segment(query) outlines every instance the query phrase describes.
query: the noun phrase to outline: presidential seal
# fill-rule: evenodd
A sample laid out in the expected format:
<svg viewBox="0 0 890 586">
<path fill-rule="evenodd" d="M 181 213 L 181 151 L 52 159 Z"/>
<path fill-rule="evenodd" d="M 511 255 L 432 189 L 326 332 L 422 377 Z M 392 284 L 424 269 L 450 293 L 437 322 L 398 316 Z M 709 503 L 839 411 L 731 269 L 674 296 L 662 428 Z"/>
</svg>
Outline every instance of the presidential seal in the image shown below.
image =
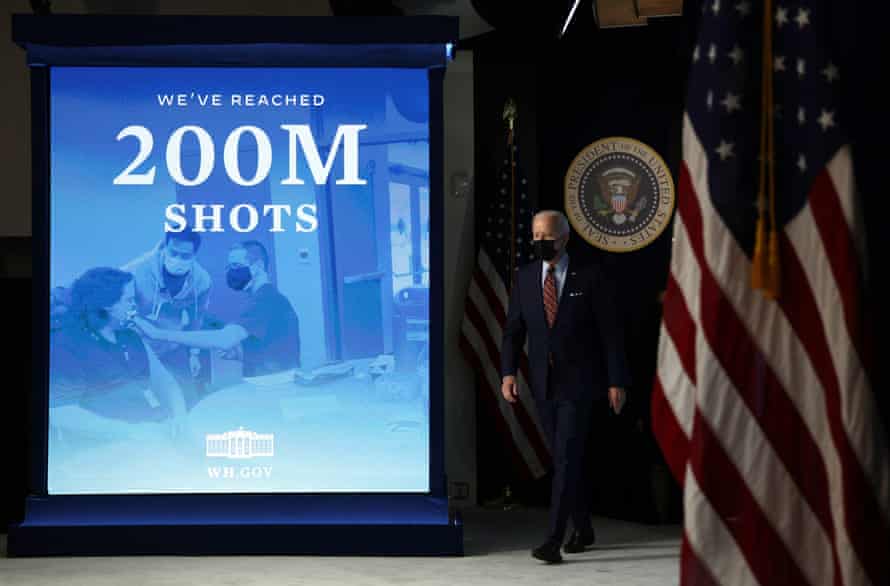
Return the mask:
<svg viewBox="0 0 890 586">
<path fill-rule="evenodd" d="M 646 144 L 626 137 L 611 137 L 591 143 L 577 155 L 569 168 L 565 178 L 565 209 L 572 226 L 591 245 L 612 252 L 627 252 L 643 248 L 655 240 L 668 225 L 675 202 L 675 187 L 669 170 L 660 155 Z"/>
</svg>

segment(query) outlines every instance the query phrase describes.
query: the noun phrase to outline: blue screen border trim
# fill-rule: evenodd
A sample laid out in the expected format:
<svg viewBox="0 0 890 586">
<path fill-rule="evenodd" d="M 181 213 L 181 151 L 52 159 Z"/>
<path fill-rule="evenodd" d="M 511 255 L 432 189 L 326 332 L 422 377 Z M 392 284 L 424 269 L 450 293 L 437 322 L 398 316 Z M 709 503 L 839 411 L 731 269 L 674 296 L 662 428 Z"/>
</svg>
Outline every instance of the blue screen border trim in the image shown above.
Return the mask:
<svg viewBox="0 0 890 586">
<path fill-rule="evenodd" d="M 49 120 L 50 68 L 33 62 L 31 72 L 32 150 L 32 226 L 33 241 L 32 386 L 27 417 L 30 423 L 28 490 L 30 497 L 47 497 L 48 382 L 49 332 L 50 214 L 50 163 Z M 430 391 L 429 492 L 419 494 L 438 499 L 447 499 L 447 483 L 444 467 L 444 304 L 443 288 L 444 188 L 444 148 L 443 95 L 444 67 L 428 67 L 430 114 L 430 348 Z M 21 45 L 25 32 L 35 35 L 40 21 L 67 20 L 67 17 L 35 17 L 15 15 L 13 37 Z M 457 40 L 457 18 L 429 17 L 439 25 L 446 24 L 453 34 L 450 43 Z M 275 493 L 280 497 L 292 498 L 296 497 L 317 498 L 317 493 Z M 139 17 L 94 17 L 105 23 L 117 19 L 127 20 Z M 381 495 L 376 493 L 345 493 L 334 498 L 352 498 L 356 495 Z M 197 17 L 154 17 L 167 21 L 192 19 Z M 354 29 L 357 21 L 375 21 L 380 19 L 346 19 Z M 321 19 L 284 18 L 276 21 L 325 20 Z M 440 45 L 442 59 L 447 55 L 446 42 Z M 249 22 L 272 21 L 264 18 L 246 18 Z M 199 17 L 208 23 L 217 18 Z M 190 66 L 204 66 L 199 62 L 191 62 Z M 419 493 L 391 493 L 417 496 Z M 403 24 L 398 30 L 411 29 Z M 139 495 L 116 495 L 120 498 Z M 220 19 L 230 21 L 227 16 Z"/>
<path fill-rule="evenodd" d="M 399 67 L 431 68 L 445 66 L 452 56 L 454 45 L 458 38 L 458 18 L 434 16 L 365 18 L 359 17 L 165 16 L 107 15 L 56 15 L 44 17 L 29 15 L 12 15 L 13 40 L 28 52 L 28 61 L 30 65 L 129 66 L 176 66 Z"/>
<path fill-rule="evenodd" d="M 49 354 L 50 252 L 51 248 L 50 215 L 50 160 L 49 113 L 50 73 L 47 67 L 31 67 L 32 165 L 32 382 L 27 420 L 31 423 L 29 427 L 29 495 L 47 495 Z"/>
<path fill-rule="evenodd" d="M 103 47 L 61 47 L 28 43 L 28 65 L 86 66 L 169 67 L 199 66 L 204 67 L 326 67 L 427 68 L 445 66 L 450 50 L 443 44 L 382 44 L 342 45 L 337 44 L 319 45 L 256 44 L 246 45 L 170 45 L 146 47 L 121 46 Z"/>
</svg>

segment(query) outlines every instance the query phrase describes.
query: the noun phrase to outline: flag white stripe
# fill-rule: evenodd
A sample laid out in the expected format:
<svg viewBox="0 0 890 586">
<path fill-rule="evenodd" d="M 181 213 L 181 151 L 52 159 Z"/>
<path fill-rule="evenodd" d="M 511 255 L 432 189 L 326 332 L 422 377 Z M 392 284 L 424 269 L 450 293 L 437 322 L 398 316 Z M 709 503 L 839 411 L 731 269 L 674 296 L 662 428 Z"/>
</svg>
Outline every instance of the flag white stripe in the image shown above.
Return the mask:
<svg viewBox="0 0 890 586">
<path fill-rule="evenodd" d="M 671 406 L 679 425 L 686 433 L 687 437 L 691 437 L 694 415 L 695 388 L 690 377 L 691 373 L 687 373 L 681 361 L 674 341 L 662 324 L 659 342 L 659 352 L 657 368 L 664 394 Z M 672 255 L 672 274 L 693 321 L 698 313 L 697 301 L 701 278 L 700 266 L 688 241 L 688 236 L 680 214 L 676 214 L 674 220 L 674 251 Z"/>
<path fill-rule="evenodd" d="M 529 415 L 534 422 L 538 433 L 542 440 L 545 436 L 537 416 L 537 409 L 528 384 L 522 372 L 517 372 L 517 383 L 520 388 L 520 400 Z M 494 317 L 493 312 L 480 310 L 484 325 L 496 345 L 500 345 L 503 333 L 501 326 Z M 478 309 L 487 305 L 487 300 L 474 279 L 470 283 L 468 295 Z M 500 377 L 500 365 L 493 365 L 498 377 Z M 498 389 L 502 385 L 498 384 Z M 488 356 L 486 352 L 486 361 Z"/>
<path fill-rule="evenodd" d="M 486 253 L 483 249 L 479 255 L 479 268 L 481 272 L 485 277 L 487 282 L 494 292 L 499 302 L 504 315 L 506 315 L 508 309 L 509 297 L 506 286 Z"/>
<path fill-rule="evenodd" d="M 706 390 L 696 395 L 698 410 L 709 425 L 724 451 L 744 479 L 747 487 L 763 513 L 784 543 L 804 576 L 812 583 L 832 583 L 833 567 L 832 545 L 828 536 L 757 422 L 757 418 L 740 398 L 737 391 L 708 343 L 703 331 L 696 338 L 697 378 L 699 387 Z"/>
<path fill-rule="evenodd" d="M 718 583 L 735 586 L 760 586 L 740 549 L 720 516 L 712 507 L 707 497 L 701 489 L 693 472 L 691 466 L 687 466 L 684 484 L 684 513 L 687 542 L 701 564 L 707 568 Z"/>
<path fill-rule="evenodd" d="M 739 278 L 739 274 L 749 275 L 750 262 L 713 207 L 707 177 L 707 157 L 687 115 L 684 121 L 684 159 L 689 167 L 695 193 L 701 209 L 706 260 L 725 297 L 730 303 L 805 423 L 817 445 L 826 468 L 838 555 L 845 584 L 865 584 L 856 578 L 865 574 L 847 535 L 843 497 L 844 488 L 840 458 L 832 438 L 823 388 L 808 355 L 778 305 L 752 289 L 745 278 Z"/>
<path fill-rule="evenodd" d="M 856 192 L 854 170 L 850 145 L 844 144 L 837 154 L 829 160 L 826 169 L 832 181 L 843 212 L 845 223 L 856 247 L 861 266 L 864 266 L 867 256 L 865 252 L 865 228 L 860 206 L 856 205 Z"/>
<path fill-rule="evenodd" d="M 477 279 L 484 279 L 487 285 L 493 292 L 501 312 L 506 315 L 508 311 L 509 296 L 504 283 L 485 251 L 481 249 L 478 259 L 478 272 L 471 281 L 471 289 L 470 293 L 475 300 L 477 309 L 490 307 L 489 298 L 483 294 Z M 536 431 L 543 445 L 547 446 L 547 440 L 540 423 L 535 402 L 532 395 L 529 383 L 521 371 L 517 375 L 517 383 L 520 388 L 520 400 L 526 411 L 534 423 Z M 486 311 L 478 311 L 485 321 L 495 343 L 499 345 L 502 335 L 501 324 L 494 318 L 496 309 L 492 308 Z M 494 365 L 499 377 L 500 365 Z M 527 356 L 527 340 L 523 351 Z M 536 472 L 532 474 L 536 477 L 540 475 Z M 530 440 L 525 438 L 526 443 Z"/>
<path fill-rule="evenodd" d="M 688 245 L 675 252 L 679 275 L 675 274 L 674 279 L 689 309 L 696 330 L 696 380 L 703 393 L 697 393 L 682 368 L 673 343 L 669 336 L 663 335 L 665 354 L 659 357 L 659 371 L 664 383 L 670 370 L 682 372 L 681 377 L 670 391 L 683 397 L 670 402 L 672 406 L 683 401 L 695 401 L 703 418 L 708 422 L 727 455 L 745 479 L 751 494 L 788 548 L 804 575 L 815 582 L 821 577 L 832 575 L 833 570 L 830 540 L 765 436 L 712 351 L 701 328 L 700 311 L 690 300 L 698 300 L 701 283 L 700 267 L 692 249 Z M 674 238 L 688 242 L 688 235 L 680 215 L 675 218 Z M 678 420 L 690 420 L 687 435 L 691 435 L 691 420 L 694 414 L 684 405 L 682 410 L 673 408 Z M 804 548 L 797 547 L 800 535 L 804 536 Z"/>
<path fill-rule="evenodd" d="M 691 437 L 694 418 L 694 411 L 695 389 L 683 368 L 673 340 L 662 325 L 660 335 L 658 361 L 658 376 L 661 383 L 664 395 L 679 425 L 687 437 Z"/>
<path fill-rule="evenodd" d="M 486 281 L 492 289 L 501 305 L 501 309 L 505 316 L 508 312 L 509 296 L 504 283 L 485 252 L 481 250 L 479 261 L 481 273 L 486 277 Z M 517 378 L 523 403 L 529 413 L 533 418 L 543 441 L 546 443 L 546 436 L 542 431 L 530 385 L 524 374 L 520 370 L 517 374 Z M 528 356 L 528 342 L 526 339 L 523 349 L 524 356 Z M 502 336 L 501 330 L 498 330 L 496 341 Z"/>
<path fill-rule="evenodd" d="M 510 410 L 512 409 L 497 393 L 495 399 L 502 416 L 507 425 L 516 446 L 535 478 L 542 476 L 546 471 L 532 447 L 528 442 L 522 427 Z M 468 320 L 464 320 L 462 330 L 467 340 L 478 355 L 485 356 L 486 350 L 483 341 L 473 324 Z M 495 392 L 500 389 L 500 382 L 491 369 L 484 369 L 483 375 L 489 387 L 488 392 Z"/>
<path fill-rule="evenodd" d="M 786 227 L 786 233 L 800 260 L 815 300 L 825 331 L 840 389 L 843 424 L 851 445 L 868 477 L 873 484 L 884 515 L 890 520 L 890 469 L 882 455 L 886 453 L 883 427 L 879 420 L 873 421 L 871 415 L 878 411 L 866 374 L 851 338 L 843 312 L 838 310 L 843 304 L 839 289 L 833 277 L 824 246 L 815 225 L 809 202 L 800 213 Z"/>
</svg>

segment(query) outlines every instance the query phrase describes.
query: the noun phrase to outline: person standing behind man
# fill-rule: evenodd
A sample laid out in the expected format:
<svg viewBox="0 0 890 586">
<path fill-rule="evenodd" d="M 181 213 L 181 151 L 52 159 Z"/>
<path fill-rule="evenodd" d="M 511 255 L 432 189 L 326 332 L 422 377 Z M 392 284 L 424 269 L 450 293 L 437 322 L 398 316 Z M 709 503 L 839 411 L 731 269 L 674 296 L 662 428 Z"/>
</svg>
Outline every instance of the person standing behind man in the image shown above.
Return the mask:
<svg viewBox="0 0 890 586">
<path fill-rule="evenodd" d="M 125 265 L 122 269 L 133 274 L 136 291 L 137 315 L 152 321 L 158 328 L 173 330 L 197 330 L 202 328 L 207 310 L 212 281 L 208 271 L 195 259 L 201 245 L 201 235 L 189 229 L 179 232 L 167 232 L 163 244 Z M 193 404 L 197 399 L 195 380 L 201 372 L 200 348 L 155 340 L 151 342 L 154 351 L 177 378 L 187 392 L 189 405 Z"/>
<path fill-rule="evenodd" d="M 148 338 L 172 342 L 198 348 L 223 350 L 229 358 L 240 358 L 243 362 L 243 376 L 250 377 L 271 374 L 300 367 L 300 342 L 298 318 L 290 302 L 272 283 L 269 276 L 269 256 L 264 246 L 259 241 L 248 241 L 235 245 L 229 252 L 226 274 L 227 285 L 234 290 L 247 292 L 248 296 L 247 304 L 238 319 L 217 330 L 185 331 L 162 330 L 141 317 L 133 320 L 136 325 Z"/>
<path fill-rule="evenodd" d="M 538 260 L 519 268 L 511 293 L 501 348 L 502 395 L 510 404 L 518 401 L 519 393 L 516 377 L 521 350 L 528 340 L 529 383 L 551 451 L 554 469 L 552 482 L 549 530 L 545 542 L 531 552 L 534 558 L 551 563 L 563 561 L 560 553 L 569 516 L 573 519 L 574 532 L 565 546 L 566 553 L 578 553 L 594 542 L 595 536 L 590 517 L 589 491 L 581 468 L 591 411 L 598 399 L 607 398 L 612 409 L 618 414 L 624 404 L 626 388 L 630 383 L 624 350 L 624 343 L 611 286 L 596 267 L 575 267 L 565 251 L 570 232 L 568 221 L 560 211 L 544 210 L 535 215 L 532 225 L 534 245 Z"/>
</svg>

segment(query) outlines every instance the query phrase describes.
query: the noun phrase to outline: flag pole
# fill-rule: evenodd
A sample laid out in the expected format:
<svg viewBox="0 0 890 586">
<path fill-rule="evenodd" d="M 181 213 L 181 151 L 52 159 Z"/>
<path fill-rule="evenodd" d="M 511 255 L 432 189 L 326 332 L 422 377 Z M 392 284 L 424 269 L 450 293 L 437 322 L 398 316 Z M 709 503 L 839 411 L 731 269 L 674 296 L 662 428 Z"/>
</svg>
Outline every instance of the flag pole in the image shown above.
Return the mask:
<svg viewBox="0 0 890 586">
<path fill-rule="evenodd" d="M 502 118 L 507 126 L 507 145 L 511 177 L 510 186 L 510 203 L 511 209 L 510 232 L 510 257 L 508 265 L 509 269 L 508 278 L 508 292 L 512 287 L 515 269 L 516 255 L 516 203 L 515 199 L 516 175 L 515 136 L 515 124 L 517 116 L 517 109 L 515 101 L 511 98 L 508 98 L 505 103 L 502 114 Z"/>
<path fill-rule="evenodd" d="M 517 107 L 513 98 L 507 98 L 501 117 L 507 126 L 507 145 L 510 170 L 510 205 L 511 209 L 510 228 L 510 256 L 508 264 L 509 272 L 507 278 L 508 293 L 512 290 L 514 278 L 516 258 L 516 202 L 515 198 L 516 186 L 515 125 L 517 114 Z M 502 506 L 503 510 L 511 510 L 514 506 L 512 490 L 509 481 L 504 484 Z"/>
<path fill-rule="evenodd" d="M 755 244 L 751 268 L 751 287 L 761 291 L 767 299 L 775 299 L 779 296 L 781 279 L 776 211 L 774 133 L 774 117 L 772 43 L 772 0 L 765 0 L 763 16 L 761 111 L 761 127 L 759 159 L 758 219 L 756 226 Z M 769 217 L 769 236 L 767 236 L 767 213 Z"/>
<path fill-rule="evenodd" d="M 764 294 L 768 299 L 775 299 L 779 296 L 781 288 L 781 279 L 776 209 L 774 129 L 775 121 L 772 64 L 773 47 L 772 22 L 768 17 L 764 31 L 765 39 L 765 51 L 769 60 L 769 66 L 767 72 L 768 129 L 767 138 L 768 182 L 769 192 L 771 229 L 770 234 L 767 273 L 768 279 Z M 771 18 L 772 12 L 772 0 L 765 0 L 765 9 Z"/>
<path fill-rule="evenodd" d="M 751 268 L 751 287 L 756 290 L 765 290 L 768 286 L 767 263 L 768 265 L 767 250 L 766 217 L 767 209 L 767 188 L 766 184 L 768 159 L 769 107 L 769 98 L 768 85 L 772 69 L 771 53 L 765 43 L 767 32 L 770 28 L 772 15 L 770 6 L 764 5 L 763 28 L 764 40 L 762 48 L 761 109 L 759 157 L 758 162 L 759 166 L 758 211 L 754 249 Z"/>
</svg>

